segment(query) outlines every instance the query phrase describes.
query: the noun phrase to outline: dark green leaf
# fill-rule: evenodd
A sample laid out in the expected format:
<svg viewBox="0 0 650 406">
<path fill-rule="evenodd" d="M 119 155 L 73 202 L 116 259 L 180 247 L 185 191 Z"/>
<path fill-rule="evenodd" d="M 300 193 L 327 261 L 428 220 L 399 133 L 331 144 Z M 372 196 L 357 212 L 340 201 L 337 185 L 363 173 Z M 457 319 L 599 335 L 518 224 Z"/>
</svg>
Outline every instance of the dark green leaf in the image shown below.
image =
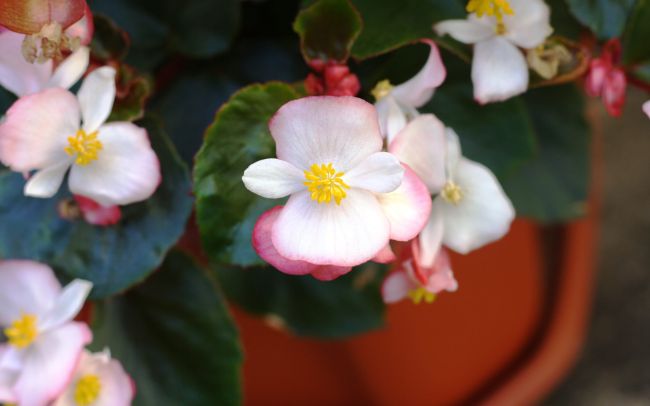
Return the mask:
<svg viewBox="0 0 650 406">
<path fill-rule="evenodd" d="M 650 0 L 638 0 L 630 16 L 623 40 L 624 62 L 628 64 L 643 62 L 650 62 L 650 46 L 648 46 L 648 40 L 650 37 Z"/>
<path fill-rule="evenodd" d="M 101 61 L 122 60 L 127 54 L 129 47 L 129 38 L 127 33 L 119 28 L 113 21 L 106 17 L 101 15 L 94 15 L 93 18 L 95 30 L 91 44 L 91 52 L 93 58 Z"/>
<path fill-rule="evenodd" d="M 319 0 L 299 13 L 293 25 L 294 29 L 299 35 L 301 39 L 301 47 L 305 60 L 309 61 L 315 59 L 323 60 L 346 61 L 349 56 L 350 48 L 361 30 L 362 22 L 358 13 L 348 0 Z"/>
<path fill-rule="evenodd" d="M 635 0 L 567 0 L 570 10 L 577 19 L 584 25 L 590 28 L 596 35 L 599 39 L 607 39 L 620 36 L 622 34 L 628 15 L 634 4 Z"/>
<path fill-rule="evenodd" d="M 249 312 L 263 316 L 275 326 L 287 329 L 296 335 L 315 336 L 325 338 L 340 338 L 361 333 L 383 326 L 384 306 L 380 293 L 381 278 L 383 274 L 379 265 L 370 263 L 338 279 L 328 282 L 319 281 L 309 276 L 294 276 L 286 275 L 270 267 L 240 268 L 218 267 L 218 274 L 229 297 Z"/>
<path fill-rule="evenodd" d="M 108 121 L 134 121 L 143 117 L 146 103 L 151 94 L 153 86 L 152 81 L 149 77 L 140 75 L 132 68 L 122 63 L 119 67 L 116 79 L 117 90 L 115 100 L 111 114 Z"/>
<path fill-rule="evenodd" d="M 109 227 L 94 227 L 81 220 L 70 221 L 62 219 L 58 213 L 59 204 L 70 197 L 66 184 L 62 185 L 60 192 L 52 199 L 37 199 L 23 196 L 24 181 L 21 174 L 13 173 L 6 170 L 0 173 L 0 258 L 23 258 L 41 261 L 52 265 L 63 279 L 80 278 L 92 281 L 95 285 L 92 294 L 93 298 L 101 298 L 123 290 L 142 280 L 161 263 L 166 253 L 182 234 L 191 209 L 190 182 L 187 170 L 170 143 L 157 124 L 151 120 L 146 120 L 141 124 L 148 129 L 152 144 L 160 160 L 163 180 L 153 197 L 144 202 L 123 207 L 123 219 L 119 224 Z"/>
<path fill-rule="evenodd" d="M 186 256 L 177 252 L 172 252 L 159 271 L 143 284 L 124 294 L 97 304 L 93 324 L 94 340 L 91 348 L 98 351 L 108 347 L 114 357 L 122 362 L 126 370 L 134 380 L 137 388 L 134 406 L 169 406 L 238 405 L 241 401 L 240 376 L 242 357 L 237 331 L 221 294 L 213 281 Z"/>
<path fill-rule="evenodd" d="M 565 221 L 585 214 L 589 180 L 589 158 L 590 134 L 584 115 L 584 100 L 581 93 L 573 84 L 530 90 L 523 98 L 535 129 L 535 139 L 539 146 L 536 157 L 524 165 L 517 171 L 502 180 L 505 190 L 513 201 L 519 215 L 546 222 L 556 222 Z"/>
<path fill-rule="evenodd" d="M 214 122 L 207 130 L 204 143 L 196 158 L 194 173 L 194 188 L 197 201 L 197 220 L 205 250 L 213 261 L 241 265 L 249 265 L 253 263 L 261 263 L 250 246 L 250 232 L 241 232 L 242 226 L 248 231 L 251 223 L 269 203 L 259 203 L 262 199 L 245 189 L 241 179 L 244 170 L 251 164 L 261 159 L 274 156 L 274 144 L 268 129 L 268 122 L 272 115 L 285 103 L 300 96 L 291 86 L 279 82 L 262 85 L 253 85 L 245 88 L 234 95 L 218 112 Z M 247 253 L 242 255 L 242 247 L 248 247 Z M 238 236 L 245 241 L 237 241 Z"/>
<path fill-rule="evenodd" d="M 16 99 L 14 95 L 13 95 L 2 87 L 0 87 L 0 118 L 4 115 L 6 111 L 12 104 Z"/>
<path fill-rule="evenodd" d="M 353 46 L 352 53 L 355 58 L 364 59 L 387 52 L 422 38 L 434 38 L 432 27 L 434 23 L 443 20 L 455 18 L 465 18 L 466 14 L 463 2 L 456 0 L 353 0 L 352 2 L 360 12 L 364 25 L 361 34 Z"/>
</svg>

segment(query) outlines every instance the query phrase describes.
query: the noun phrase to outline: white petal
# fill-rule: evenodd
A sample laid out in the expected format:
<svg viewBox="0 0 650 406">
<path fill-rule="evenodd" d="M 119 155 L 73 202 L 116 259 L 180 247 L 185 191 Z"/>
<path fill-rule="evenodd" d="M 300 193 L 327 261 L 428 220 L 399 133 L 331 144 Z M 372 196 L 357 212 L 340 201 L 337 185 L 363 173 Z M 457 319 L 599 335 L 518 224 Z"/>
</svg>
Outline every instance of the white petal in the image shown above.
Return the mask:
<svg viewBox="0 0 650 406">
<path fill-rule="evenodd" d="M 5 327 L 9 325 L 24 313 L 40 316 L 44 315 L 53 305 L 60 293 L 61 287 L 50 267 L 33 261 L 21 260 L 8 260 L 0 262 L 0 327 Z"/>
<path fill-rule="evenodd" d="M 474 97 L 481 105 L 490 102 L 507 100 L 511 97 L 525 92 L 528 86 L 529 76 L 527 63 L 520 50 L 503 37 L 498 36 L 486 41 L 479 42 L 474 47 L 474 55 L 472 63 L 472 79 L 474 87 Z"/>
<path fill-rule="evenodd" d="M 343 178 L 350 187 L 354 187 L 378 193 L 385 193 L 392 192 L 400 186 L 404 174 L 404 170 L 399 161 L 394 155 L 387 152 L 377 152 L 367 157 L 367 158 L 345 174 Z"/>
<path fill-rule="evenodd" d="M 277 158 L 291 163 L 299 169 L 306 170 L 313 164 L 332 164 L 337 171 L 347 172 L 372 153 L 380 151 L 382 143 L 376 110 L 372 105 L 358 98 L 346 96 L 313 96 L 291 101 L 282 106 L 270 121 L 269 127 L 276 144 Z"/>
<path fill-rule="evenodd" d="M 74 85 L 83 75 L 87 68 L 89 63 L 90 49 L 87 47 L 82 46 L 62 62 L 55 70 L 46 87 L 58 87 L 68 89 Z"/>
<path fill-rule="evenodd" d="M 32 64 L 26 61 L 22 54 L 22 43 L 25 35 L 5 30 L 0 33 L 0 85 L 8 90 L 18 96 L 22 96 L 35 93 L 44 89 L 47 82 L 52 74 L 52 61 L 50 60 L 43 64 L 36 63 Z"/>
<path fill-rule="evenodd" d="M 386 138 L 388 143 L 390 144 L 396 135 L 400 131 L 407 125 L 407 116 L 394 98 L 390 94 L 377 102 L 376 107 L 379 119 L 380 127 L 382 136 Z"/>
<path fill-rule="evenodd" d="M 420 257 L 418 259 L 419 264 L 423 267 L 429 268 L 433 266 L 440 250 L 444 231 L 444 221 L 443 217 L 444 213 L 441 209 L 440 204 L 433 204 L 430 216 L 427 223 L 419 236 L 418 240 Z"/>
<path fill-rule="evenodd" d="M 650 118 L 650 101 L 646 101 L 643 105 L 642 108 L 645 114 Z"/>
<path fill-rule="evenodd" d="M 44 168 L 61 162 L 69 158 L 64 149 L 68 144 L 67 138 L 74 135 L 79 128 L 80 116 L 78 103 L 74 95 L 65 90 L 56 88 L 46 90 L 33 95 L 22 97 L 8 110 L 4 119 L 0 124 L 0 160 L 14 171 L 23 172 Z"/>
<path fill-rule="evenodd" d="M 479 20 L 470 18 L 466 20 L 448 20 L 437 23 L 434 27 L 434 29 L 438 35 L 443 35 L 448 34 L 455 39 L 466 44 L 472 44 L 487 40 L 496 35 L 495 26 Z"/>
<path fill-rule="evenodd" d="M 58 191 L 64 178 L 66 172 L 72 163 L 72 160 L 67 160 L 40 170 L 30 177 L 26 184 L 25 183 L 24 192 L 25 196 L 40 198 L 49 198 L 55 195 Z"/>
<path fill-rule="evenodd" d="M 389 151 L 397 156 L 400 160 L 411 167 L 427 186 L 431 193 L 438 193 L 446 181 L 445 168 L 445 155 L 446 141 L 444 124 L 431 113 L 419 116 L 409 123 L 395 138 L 389 146 Z"/>
<path fill-rule="evenodd" d="M 493 173 L 481 164 L 462 158 L 459 162 L 454 180 L 456 184 L 460 186 L 463 196 L 460 202 L 456 205 L 447 202 L 438 196 L 433 203 L 441 211 L 444 222 L 444 229 L 443 244 L 456 252 L 464 254 L 497 240 L 504 236 L 508 231 L 515 216 L 514 208 Z"/>
<path fill-rule="evenodd" d="M 131 123 L 123 122 L 115 122 L 100 127 L 98 138 L 103 143 L 103 149 L 99 151 L 97 160 L 91 162 L 85 166 L 75 165 L 71 169 L 69 177 L 69 187 L 73 193 L 88 197 L 105 206 L 116 205 L 124 205 L 148 199 L 153 194 L 160 182 L 161 178 L 160 167 L 158 159 L 150 144 L 146 130 Z"/>
<path fill-rule="evenodd" d="M 547 37 L 553 32 L 550 22 L 550 7 L 541 0 L 510 0 L 510 4 L 514 12 L 512 16 L 504 15 L 504 23 L 506 27 L 506 32 L 505 37 L 518 46 L 523 48 L 530 49 L 542 44 Z"/>
<path fill-rule="evenodd" d="M 115 80 L 116 72 L 113 67 L 104 66 L 93 71 L 86 77 L 77 95 L 81 109 L 83 122 L 83 128 L 86 132 L 91 133 L 97 130 L 106 120 L 110 114 L 114 101 L 116 90 Z"/>
<path fill-rule="evenodd" d="M 242 179 L 246 188 L 250 191 L 263 197 L 270 198 L 281 198 L 305 189 L 305 176 L 303 172 L 288 162 L 277 159 L 264 159 L 249 166 L 245 171 Z"/>
<path fill-rule="evenodd" d="M 18 403 L 22 406 L 40 406 L 47 405 L 57 397 L 63 390 L 72 377 L 84 346 L 90 343 L 92 334 L 84 323 L 70 322 L 59 328 L 41 335 L 27 351 L 23 369 L 15 387 Z"/>
<path fill-rule="evenodd" d="M 93 286 L 91 282 L 79 279 L 75 279 L 62 290 L 54 305 L 38 324 L 41 331 L 47 331 L 73 319 L 81 309 Z"/>
<path fill-rule="evenodd" d="M 372 259 L 389 241 L 389 223 L 373 193 L 351 188 L 339 206 L 332 202 L 328 204 L 323 203 L 319 204 L 311 199 L 308 191 L 292 195 L 276 221 L 272 233 L 272 241 L 279 254 L 291 260 L 301 260 L 320 265 L 355 266 Z"/>
<path fill-rule="evenodd" d="M 411 79 L 393 88 L 391 95 L 402 104 L 415 108 L 419 108 L 430 100 L 433 95 L 435 88 L 441 85 L 446 76 L 446 70 L 439 53 L 438 48 L 434 42 L 428 39 L 422 41 L 430 46 L 430 54 L 423 68 Z"/>
<path fill-rule="evenodd" d="M 462 157 L 462 151 L 460 141 L 458 136 L 456 132 L 451 128 L 447 127 L 445 131 L 446 139 L 446 148 L 445 165 L 447 173 L 447 177 L 453 178 L 459 161 Z"/>
<path fill-rule="evenodd" d="M 387 276 L 382 285 L 382 297 L 385 303 L 395 303 L 407 297 L 409 291 L 417 287 L 417 286 L 405 272 L 401 271 L 397 271 Z"/>
</svg>

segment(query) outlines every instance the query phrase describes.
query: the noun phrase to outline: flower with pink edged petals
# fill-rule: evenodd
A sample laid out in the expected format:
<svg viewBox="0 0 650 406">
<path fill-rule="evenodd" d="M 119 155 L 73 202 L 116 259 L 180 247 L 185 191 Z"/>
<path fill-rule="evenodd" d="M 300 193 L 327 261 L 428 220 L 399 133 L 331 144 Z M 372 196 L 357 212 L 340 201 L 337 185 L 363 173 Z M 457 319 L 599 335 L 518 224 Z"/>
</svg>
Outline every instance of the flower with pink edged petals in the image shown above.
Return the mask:
<svg viewBox="0 0 650 406">
<path fill-rule="evenodd" d="M 477 0 L 468 4 L 468 11 L 475 11 L 465 20 L 448 20 L 437 23 L 433 29 L 440 35 L 448 34 L 455 39 L 466 44 L 474 44 L 474 54 L 472 62 L 472 79 L 474 87 L 474 97 L 481 104 L 505 100 L 527 91 L 529 80 L 528 66 L 524 55 L 519 48 L 532 49 L 542 44 L 552 31 L 550 24 L 550 8 L 541 0 L 504 0 L 497 3 L 490 0 Z M 487 2 L 492 6 L 486 9 Z M 471 3 L 478 7 L 470 7 Z"/>
<path fill-rule="evenodd" d="M 446 77 L 446 69 L 442 62 L 437 45 L 432 40 L 422 40 L 422 42 L 430 46 L 429 56 L 424 66 L 413 78 L 401 84 L 394 86 L 387 80 L 380 81 L 375 87 L 372 92 L 376 100 L 375 104 L 378 112 L 382 134 L 390 143 L 396 134 L 405 126 L 408 121 L 419 114 L 416 109 L 427 103 L 433 95 L 436 88 L 440 86 Z"/>
<path fill-rule="evenodd" d="M 352 97 L 335 97 L 321 96 L 303 98 L 285 104 L 271 120 L 270 131 L 275 140 L 278 159 L 266 159 L 253 164 L 244 172 L 243 181 L 249 190 L 263 197 L 272 198 L 291 196 L 271 227 L 271 244 L 281 257 L 293 261 L 302 261 L 316 265 L 329 265 L 346 268 L 358 265 L 371 259 L 387 245 L 391 234 L 391 217 L 382 206 L 378 196 L 395 191 L 401 186 L 405 170 L 395 156 L 381 151 L 382 143 L 375 108 L 363 100 Z"/>
<path fill-rule="evenodd" d="M 111 358 L 110 352 L 106 348 L 103 352 L 97 353 L 83 352 L 76 370 L 68 386 L 65 390 L 51 406 L 127 406 L 131 405 L 135 393 L 133 382 L 129 375 L 125 372 L 120 362 Z"/>
<path fill-rule="evenodd" d="M 31 261 L 14 260 L 0 262 L 0 325 L 8 341 L 0 345 L 0 402 L 18 404 L 22 406 L 45 406 L 57 397 L 68 383 L 76 366 L 84 346 L 91 342 L 91 332 L 85 324 L 72 321 L 83 305 L 92 287 L 90 282 L 77 279 L 62 289 L 52 270 L 45 265 Z"/>
<path fill-rule="evenodd" d="M 590 64 L 590 69 L 585 80 L 585 89 L 588 95 L 601 98 L 608 112 L 612 116 L 617 117 L 621 115 L 623 107 L 625 103 L 627 80 L 624 70 L 620 65 L 621 53 L 621 44 L 619 38 L 613 38 L 604 44 L 600 58 L 593 58 Z"/>
<path fill-rule="evenodd" d="M 448 254 L 445 249 L 441 249 L 433 260 L 429 261 L 422 257 L 419 248 L 419 241 L 414 239 L 406 248 L 408 252 L 405 258 L 398 266 L 384 281 L 382 285 L 382 296 L 385 303 L 394 303 L 409 297 L 416 304 L 423 302 L 432 303 L 438 293 L 444 291 L 453 292 L 458 289 L 458 284 L 451 269 Z"/>
<path fill-rule="evenodd" d="M 62 88 L 67 89 L 74 85 L 83 75 L 89 65 L 89 48 L 82 46 L 64 60 L 55 68 L 51 59 L 42 64 L 26 62 L 22 54 L 21 48 L 25 35 L 3 30 L 0 34 L 0 85 L 19 97 L 36 93 L 48 88 Z"/>
<path fill-rule="evenodd" d="M 77 97 L 65 90 L 56 88 L 20 98 L 7 112 L 5 119 L 0 125 L 0 161 L 13 170 L 19 172 L 36 171 L 26 183 L 24 192 L 27 196 L 49 198 L 56 194 L 66 173 L 70 169 L 68 184 L 72 193 L 85 196 L 104 206 L 123 205 L 145 200 L 151 196 L 160 182 L 160 169 L 157 157 L 151 147 L 146 130 L 128 122 L 118 122 L 104 123 L 111 111 L 115 95 L 115 70 L 111 67 L 102 67 L 89 74 L 82 84 Z"/>
<path fill-rule="evenodd" d="M 116 224 L 119 222 L 122 216 L 120 207 L 115 205 L 108 206 L 104 206 L 91 199 L 78 195 L 74 195 L 74 199 L 76 202 L 83 218 L 89 224 L 101 226 L 108 226 Z"/>
</svg>

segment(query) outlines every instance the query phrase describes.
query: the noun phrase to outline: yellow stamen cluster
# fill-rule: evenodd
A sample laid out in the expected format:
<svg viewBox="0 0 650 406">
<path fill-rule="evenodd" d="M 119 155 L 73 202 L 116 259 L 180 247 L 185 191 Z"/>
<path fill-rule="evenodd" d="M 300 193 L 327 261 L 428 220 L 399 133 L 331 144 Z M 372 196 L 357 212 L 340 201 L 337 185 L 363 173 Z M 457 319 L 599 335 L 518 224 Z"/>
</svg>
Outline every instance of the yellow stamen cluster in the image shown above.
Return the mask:
<svg viewBox="0 0 650 406">
<path fill-rule="evenodd" d="M 65 152 L 72 156 L 76 156 L 75 163 L 79 165 L 86 165 L 97 159 L 99 151 L 103 149 L 103 144 L 98 139 L 98 130 L 89 134 L 82 129 L 81 129 L 73 136 L 68 137 L 69 146 L 65 147 Z"/>
<path fill-rule="evenodd" d="M 509 4 L 507 0 L 470 0 L 466 7 L 467 13 L 475 13 L 479 17 L 486 15 L 491 16 L 495 16 L 498 22 L 503 22 L 503 15 L 514 15 L 514 12 Z"/>
<path fill-rule="evenodd" d="M 8 340 L 9 344 L 20 349 L 27 347 L 35 340 L 38 335 L 37 322 L 37 316 L 30 314 L 23 314 L 20 318 L 16 320 L 8 327 L 3 331 Z"/>
<path fill-rule="evenodd" d="M 427 290 L 422 286 L 408 292 L 408 296 L 410 297 L 414 304 L 419 304 L 423 301 L 428 304 L 433 303 L 436 298 L 435 294 Z"/>
<path fill-rule="evenodd" d="M 99 396 L 101 389 L 101 382 L 98 376 L 94 375 L 84 375 L 77 381 L 74 392 L 74 401 L 79 406 L 88 406 L 94 403 Z"/>
<path fill-rule="evenodd" d="M 342 178 L 345 174 L 342 172 L 337 172 L 333 167 L 332 163 L 318 165 L 314 164 L 310 167 L 311 171 L 304 171 L 306 181 L 304 183 L 311 194 L 311 198 L 319 203 L 330 203 L 333 198 L 338 206 L 342 199 L 346 197 L 345 189 L 351 188 L 346 184 Z"/>
<path fill-rule="evenodd" d="M 462 199 L 463 199 L 464 195 L 463 191 L 459 185 L 450 180 L 444 186 L 441 192 L 442 198 L 451 204 L 458 205 Z"/>
<path fill-rule="evenodd" d="M 391 84 L 389 80 L 385 79 L 377 83 L 376 85 L 371 92 L 374 97 L 376 101 L 378 101 L 387 96 L 392 90 L 394 86 Z"/>
</svg>

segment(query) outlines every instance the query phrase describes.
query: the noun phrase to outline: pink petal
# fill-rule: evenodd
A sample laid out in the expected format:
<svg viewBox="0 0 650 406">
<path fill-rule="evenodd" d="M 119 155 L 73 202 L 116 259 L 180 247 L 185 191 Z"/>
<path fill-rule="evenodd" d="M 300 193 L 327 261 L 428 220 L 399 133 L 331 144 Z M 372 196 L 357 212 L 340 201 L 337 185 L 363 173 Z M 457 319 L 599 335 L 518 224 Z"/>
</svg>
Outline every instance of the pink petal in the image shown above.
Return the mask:
<svg viewBox="0 0 650 406">
<path fill-rule="evenodd" d="M 50 60 L 43 64 L 36 63 L 32 64 L 26 61 L 22 54 L 22 45 L 25 35 L 19 34 L 9 31 L 4 31 L 0 33 L 0 85 L 19 97 L 38 92 L 44 89 L 47 82 L 52 74 L 52 61 Z"/>
<path fill-rule="evenodd" d="M 586 92 L 589 96 L 596 97 L 600 95 L 602 90 L 605 79 L 611 67 L 607 63 L 600 59 L 593 59 L 590 64 L 590 69 L 586 77 L 585 84 L 585 88 Z"/>
<path fill-rule="evenodd" d="M 89 198 L 79 195 L 74 195 L 74 198 L 80 209 L 83 217 L 86 222 L 93 225 L 104 226 L 108 226 L 116 224 L 120 221 L 122 216 L 120 207 L 115 205 L 109 206 L 104 206 Z"/>
<path fill-rule="evenodd" d="M 378 195 L 381 206 L 389 221 L 390 225 L 390 239 L 400 241 L 407 241 L 416 237 L 424 227 L 430 215 L 432 202 L 429 192 L 426 186 L 408 165 L 404 165 L 405 170 L 406 169 L 402 183 L 399 188 L 390 193 Z"/>
<path fill-rule="evenodd" d="M 623 107 L 625 103 L 627 80 L 624 72 L 619 68 L 615 68 L 609 72 L 605 80 L 602 91 L 602 98 L 608 113 L 612 116 L 617 117 L 621 115 Z"/>
<path fill-rule="evenodd" d="M 446 69 L 441 59 L 437 45 L 431 39 L 423 39 L 422 42 L 430 46 L 430 54 L 425 64 L 419 72 L 412 78 L 408 81 L 397 86 L 392 91 L 392 96 L 401 103 L 411 107 L 418 108 L 427 103 L 432 97 L 434 90 L 442 84 L 446 77 Z"/>
<path fill-rule="evenodd" d="M 395 303 L 407 297 L 409 291 L 417 287 L 417 286 L 408 276 L 404 271 L 397 271 L 387 276 L 383 282 L 381 291 L 382 293 L 382 297 L 385 303 Z"/>
<path fill-rule="evenodd" d="M 396 256 L 391 247 L 390 244 L 388 244 L 378 252 L 372 260 L 372 261 L 377 263 L 386 264 L 392 262 L 396 260 Z"/>
<path fill-rule="evenodd" d="M 70 158 L 64 149 L 68 144 L 67 137 L 74 135 L 79 128 L 80 116 L 79 108 L 76 98 L 69 92 L 62 89 L 54 88 L 32 95 L 23 97 L 16 101 L 7 112 L 5 119 L 0 125 L 0 161 L 16 172 L 26 172 L 37 169 L 48 167 Z"/>
<path fill-rule="evenodd" d="M 414 269 L 418 279 L 423 279 L 425 288 L 430 292 L 435 293 L 446 291 L 452 292 L 457 290 L 458 284 L 454 277 L 451 267 L 448 252 L 444 247 L 440 249 L 432 266 L 424 268 L 419 260 L 420 254 L 418 244 L 414 243 L 412 246 L 414 262 Z"/>
<path fill-rule="evenodd" d="M 354 167 L 371 154 L 381 150 L 382 143 L 376 110 L 372 105 L 358 98 L 347 96 L 312 96 L 288 102 L 278 110 L 270 122 L 269 127 L 276 144 L 277 157 L 294 165 L 304 171 L 314 164 L 332 164 L 337 171 L 345 172 Z"/>
<path fill-rule="evenodd" d="M 646 115 L 650 118 L 650 101 L 646 101 L 643 105 L 642 108 Z"/>
<path fill-rule="evenodd" d="M 73 24 L 65 30 L 66 34 L 71 37 L 79 37 L 81 45 L 89 45 L 92 39 L 94 32 L 94 25 L 93 16 L 91 11 L 87 4 L 85 4 L 84 16 L 80 20 Z"/>
</svg>

